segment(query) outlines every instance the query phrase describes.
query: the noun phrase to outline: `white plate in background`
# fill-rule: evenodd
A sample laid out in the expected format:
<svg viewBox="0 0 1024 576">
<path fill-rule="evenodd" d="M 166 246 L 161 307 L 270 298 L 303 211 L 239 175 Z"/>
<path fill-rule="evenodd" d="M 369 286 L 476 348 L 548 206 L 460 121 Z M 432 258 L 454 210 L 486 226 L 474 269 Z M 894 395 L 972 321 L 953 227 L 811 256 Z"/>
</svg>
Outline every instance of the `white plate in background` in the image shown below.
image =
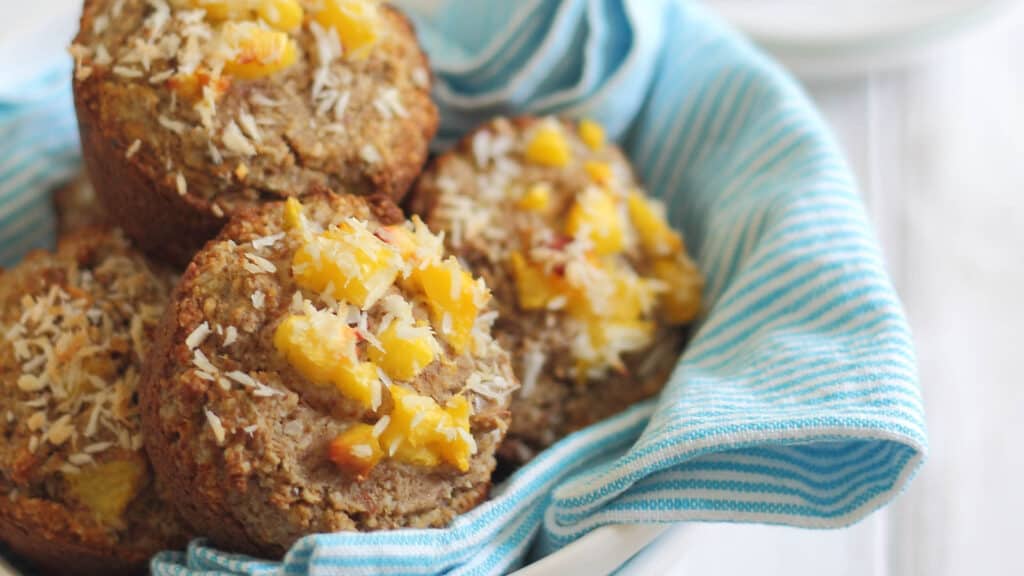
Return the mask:
<svg viewBox="0 0 1024 576">
<path fill-rule="evenodd" d="M 4 12 L 0 27 L 0 101 L 14 102 L 25 96 L 15 92 L 23 85 L 37 78 L 43 70 L 47 70 L 62 59 L 70 59 L 66 51 L 77 30 L 81 0 L 17 0 L 17 7 L 7 6 L 6 1 L 14 5 L 14 0 L 4 0 L 0 5 L 11 9 Z"/>
<path fill-rule="evenodd" d="M 934 43 L 954 36 L 993 16 L 1012 4 L 1014 0 L 705 0 L 706 4 L 721 14 L 798 74 L 806 76 L 830 76 L 854 74 L 875 68 L 903 64 Z"/>
</svg>

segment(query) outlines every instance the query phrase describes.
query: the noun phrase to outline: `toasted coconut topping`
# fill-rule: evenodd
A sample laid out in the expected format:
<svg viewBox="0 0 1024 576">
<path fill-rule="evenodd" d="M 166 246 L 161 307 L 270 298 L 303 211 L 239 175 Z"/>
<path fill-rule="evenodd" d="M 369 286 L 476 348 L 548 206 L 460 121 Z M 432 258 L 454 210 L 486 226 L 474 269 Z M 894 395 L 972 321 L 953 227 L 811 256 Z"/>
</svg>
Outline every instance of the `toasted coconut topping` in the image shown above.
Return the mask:
<svg viewBox="0 0 1024 576">
<path fill-rule="evenodd" d="M 139 364 L 145 355 L 168 295 L 166 282 L 157 278 L 140 257 L 132 256 L 121 236 L 112 236 L 97 246 L 96 263 L 77 263 L 73 254 L 59 252 L 44 263 L 28 261 L 23 266 L 46 266 L 36 272 L 43 286 L 23 295 L 16 313 L 0 316 L 0 357 L 10 357 L 16 362 L 0 366 L 0 379 L 11 383 L 9 402 L 0 430 L 8 440 L 0 450 L 23 450 L 34 456 L 24 478 L 10 478 L 16 482 L 58 474 L 77 474 L 91 469 L 102 460 L 123 458 L 141 448 L 141 434 L 135 397 Z M 4 276 L 13 280 L 21 272 L 16 268 Z"/>
<path fill-rule="evenodd" d="M 468 153 L 447 164 L 428 180 L 438 194 L 431 224 L 449 232 L 448 243 L 455 250 L 483 254 L 489 268 L 510 279 L 514 292 L 503 296 L 502 306 L 519 314 L 536 312 L 546 326 L 562 325 L 574 364 L 560 367 L 581 382 L 626 369 L 622 357 L 653 346 L 659 326 L 684 324 L 693 320 L 700 308 L 701 276 L 686 252 L 682 237 L 668 225 L 663 206 L 637 189 L 625 159 L 612 146 L 605 146 L 603 128 L 589 120 L 577 124 L 546 118 L 521 126 L 500 118 L 476 132 L 468 142 Z M 519 366 L 525 395 L 532 391 L 546 358 L 540 353 L 529 353 Z"/>
</svg>

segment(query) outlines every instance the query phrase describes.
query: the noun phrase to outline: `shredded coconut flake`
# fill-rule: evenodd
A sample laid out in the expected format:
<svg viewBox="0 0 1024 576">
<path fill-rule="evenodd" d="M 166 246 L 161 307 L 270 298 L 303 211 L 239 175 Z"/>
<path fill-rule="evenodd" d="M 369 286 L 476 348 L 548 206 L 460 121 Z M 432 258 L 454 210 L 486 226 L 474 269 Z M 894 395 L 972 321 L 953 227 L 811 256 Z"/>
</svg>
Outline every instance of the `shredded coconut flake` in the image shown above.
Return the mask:
<svg viewBox="0 0 1024 576">
<path fill-rule="evenodd" d="M 254 239 L 251 243 L 253 248 L 257 250 L 274 246 L 274 245 L 286 235 L 283 231 L 275 234 Z"/>
<path fill-rule="evenodd" d="M 426 69 L 421 67 L 415 68 L 412 73 L 412 80 L 415 86 L 424 89 L 429 88 L 430 76 Z"/>
<path fill-rule="evenodd" d="M 350 449 L 350 453 L 354 456 L 358 458 L 364 459 L 372 457 L 373 452 L 371 447 L 366 444 L 355 444 Z"/>
<path fill-rule="evenodd" d="M 152 84 L 159 84 L 164 82 L 170 78 L 174 73 L 173 69 L 168 69 L 161 72 L 154 74 L 150 76 L 149 81 Z"/>
<path fill-rule="evenodd" d="M 390 415 L 385 415 L 374 425 L 372 430 L 372 434 L 374 438 L 379 438 L 384 432 L 387 428 L 390 422 Z"/>
<path fill-rule="evenodd" d="M 135 139 L 125 152 L 125 157 L 128 159 L 132 158 L 139 150 L 141 146 L 141 140 Z"/>
<path fill-rule="evenodd" d="M 243 268 L 247 271 L 253 274 L 267 273 L 272 274 L 276 272 L 276 266 L 268 260 L 258 255 L 250 253 L 245 253 L 245 259 L 248 261 L 243 264 Z"/>
<path fill-rule="evenodd" d="M 179 135 L 184 133 L 187 127 L 184 123 L 167 117 L 163 115 L 159 115 L 157 120 L 161 126 Z"/>
<path fill-rule="evenodd" d="M 242 129 L 249 138 L 258 143 L 262 141 L 262 138 L 256 122 L 251 114 L 247 111 L 241 109 L 238 120 Z"/>
<path fill-rule="evenodd" d="M 195 349 L 193 352 L 193 365 L 201 371 L 211 374 L 215 374 L 219 371 L 217 369 L 201 350 Z"/>
<path fill-rule="evenodd" d="M 243 156 L 254 156 L 257 152 L 255 148 L 242 132 L 237 123 L 233 119 L 225 129 L 222 135 L 222 141 L 226 148 L 230 151 Z"/>
<path fill-rule="evenodd" d="M 206 418 L 212 432 L 213 433 L 218 445 L 223 445 L 226 438 L 226 433 L 220 418 L 214 413 L 208 409 L 204 409 Z"/>
<path fill-rule="evenodd" d="M 127 78 L 138 78 L 143 76 L 143 72 L 139 70 L 132 68 L 118 65 L 113 67 L 113 73 L 119 76 Z"/>
<path fill-rule="evenodd" d="M 185 177 L 179 170 L 175 175 L 175 179 L 176 189 L 178 194 L 183 197 L 187 194 L 188 188 L 187 182 Z"/>
<path fill-rule="evenodd" d="M 186 339 L 186 344 L 190 350 L 193 350 L 200 346 L 206 338 L 211 332 L 208 322 L 205 321 L 195 328 Z"/>
<path fill-rule="evenodd" d="M 363 145 L 360 151 L 360 157 L 368 164 L 376 164 L 380 162 L 382 158 L 377 148 L 372 144 L 368 143 Z"/>
</svg>

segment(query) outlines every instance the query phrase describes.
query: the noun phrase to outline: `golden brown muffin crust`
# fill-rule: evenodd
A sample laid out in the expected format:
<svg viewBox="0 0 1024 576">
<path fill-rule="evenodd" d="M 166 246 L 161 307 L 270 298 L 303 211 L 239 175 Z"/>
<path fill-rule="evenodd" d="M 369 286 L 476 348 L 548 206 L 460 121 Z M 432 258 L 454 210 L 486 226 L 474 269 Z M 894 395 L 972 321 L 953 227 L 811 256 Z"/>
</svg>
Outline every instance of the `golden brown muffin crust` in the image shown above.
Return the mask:
<svg viewBox="0 0 1024 576">
<path fill-rule="evenodd" d="M 446 465 L 428 468 L 384 458 L 362 480 L 342 470 L 327 458 L 329 442 L 355 424 L 379 422 L 380 417 L 336 390 L 312 384 L 275 348 L 274 336 L 282 321 L 306 301 L 317 301 L 319 296 L 297 286 L 292 270 L 292 256 L 301 240 L 283 230 L 281 202 L 240 214 L 194 258 L 178 288 L 162 324 L 154 352 L 144 369 L 141 396 L 148 449 L 157 471 L 169 482 L 173 499 L 187 519 L 222 548 L 261 555 L 278 557 L 299 537 L 318 532 L 440 526 L 485 498 L 495 463 L 493 454 L 508 422 L 507 404 L 515 383 L 507 357 L 489 338 L 477 354 L 455 354 L 450 350 L 405 385 L 442 403 L 464 392 L 475 404 L 470 427 L 478 449 L 464 473 Z M 354 216 L 372 228 L 402 220 L 391 201 L 327 194 L 305 199 L 305 213 L 310 222 L 326 227 Z M 486 373 L 502 383 L 497 396 L 485 397 L 467 388 L 467 375 Z M 377 333 L 381 320 L 380 305 L 366 310 L 366 333 Z M 392 409 L 391 396 L 384 392 L 380 411 Z M 396 285 L 386 294 L 399 294 Z"/>
<path fill-rule="evenodd" d="M 325 37 L 326 32 L 310 23 L 310 11 L 303 26 L 292 34 L 298 47 L 296 63 L 267 77 L 246 79 L 225 74 L 211 81 L 202 63 L 194 70 L 189 52 L 191 37 L 202 47 L 213 41 L 219 24 L 178 6 L 183 2 L 149 3 L 142 0 L 87 0 L 84 7 L 78 35 L 70 51 L 76 57 L 75 100 L 86 166 L 101 196 L 119 225 L 144 249 L 181 265 L 238 209 L 261 201 L 306 194 L 320 186 L 361 195 L 383 193 L 399 201 L 427 159 L 427 146 L 438 125 L 437 111 L 430 99 L 430 68 L 407 18 L 391 6 L 381 5 L 377 41 L 364 58 L 348 58 Z M 207 78 L 210 93 L 190 93 L 180 88 L 188 78 Z"/>
<path fill-rule="evenodd" d="M 183 545 L 186 536 L 173 511 L 159 501 L 144 453 L 134 393 L 140 367 L 171 287 L 170 274 L 153 268 L 127 244 L 119 232 L 103 229 L 86 229 L 62 239 L 56 253 L 35 252 L 0 278 L 0 331 L 5 336 L 0 348 L 0 436 L 0 539 L 37 564 L 56 573 L 91 574 L 139 572 L 154 552 Z"/>
<path fill-rule="evenodd" d="M 683 341 L 683 331 L 665 322 L 657 305 L 638 319 L 655 324 L 647 345 L 630 347 L 609 358 L 606 366 L 589 366 L 590 375 L 582 374 L 577 342 L 586 337 L 586 325 L 573 319 L 564 297 L 554 298 L 545 309 L 524 309 L 520 304 L 512 257 L 514 252 L 532 262 L 541 262 L 558 282 L 565 283 L 570 267 L 604 258 L 581 246 L 565 228 L 570 213 L 584 195 L 610 193 L 624 223 L 630 222 L 625 209 L 627 195 L 640 188 L 629 161 L 614 144 L 590 145 L 582 138 L 580 124 L 563 120 L 523 117 L 495 120 L 470 133 L 450 151 L 436 158 L 420 179 L 408 202 L 411 211 L 422 216 L 432 230 L 446 232 L 446 244 L 492 287 L 499 315 L 494 335 L 511 354 L 515 371 L 522 384 L 512 403 L 513 422 L 499 454 L 513 464 L 524 462 L 566 434 L 616 413 L 634 403 L 659 393 L 675 364 Z M 642 276 L 639 283 L 647 283 L 653 261 L 643 250 L 632 225 L 623 223 L 623 246 L 602 265 Z M 547 158 L 567 153 L 565 165 L 546 165 L 526 157 L 530 141 L 545 128 L 559 134 L 557 144 L 539 147 Z M 607 288 L 615 277 L 602 275 L 577 282 L 575 290 L 590 291 Z M 677 256 L 682 267 L 692 271 L 691 285 L 685 287 L 699 300 L 700 276 L 684 253 Z M 543 209 L 524 209 L 525 198 L 536 185 L 545 188 Z M 598 309 L 612 308 L 621 295 L 613 294 Z M 538 291 L 542 287 L 526 285 L 526 291 Z"/>
</svg>

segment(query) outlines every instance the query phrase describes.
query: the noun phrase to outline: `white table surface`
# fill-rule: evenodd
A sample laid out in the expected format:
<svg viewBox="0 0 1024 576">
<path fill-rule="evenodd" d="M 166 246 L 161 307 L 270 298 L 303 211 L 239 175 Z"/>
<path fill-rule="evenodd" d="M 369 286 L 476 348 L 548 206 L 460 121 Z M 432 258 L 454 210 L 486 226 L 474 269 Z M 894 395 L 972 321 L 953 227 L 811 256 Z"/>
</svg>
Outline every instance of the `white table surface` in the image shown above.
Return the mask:
<svg viewBox="0 0 1024 576">
<path fill-rule="evenodd" d="M 836 131 L 858 177 L 898 289 L 906 304 L 917 346 L 931 441 L 929 460 L 906 494 L 892 507 L 847 530 L 821 532 L 743 525 L 686 524 L 670 529 L 620 571 L 626 574 L 784 574 L 791 576 L 831 574 L 856 576 L 996 574 L 1024 573 L 1015 556 L 1022 532 L 1016 521 L 1024 515 L 1024 465 L 1018 440 L 1024 437 L 1024 379 L 1014 359 L 1024 359 L 1024 147 L 1024 7 L 964 37 L 945 42 L 908 67 L 807 83 L 809 90 Z M 0 21 L 0 44 L 18 32 L 18 23 L 39 18 L 77 0 L 38 0 L 20 4 L 13 16 Z"/>
</svg>

